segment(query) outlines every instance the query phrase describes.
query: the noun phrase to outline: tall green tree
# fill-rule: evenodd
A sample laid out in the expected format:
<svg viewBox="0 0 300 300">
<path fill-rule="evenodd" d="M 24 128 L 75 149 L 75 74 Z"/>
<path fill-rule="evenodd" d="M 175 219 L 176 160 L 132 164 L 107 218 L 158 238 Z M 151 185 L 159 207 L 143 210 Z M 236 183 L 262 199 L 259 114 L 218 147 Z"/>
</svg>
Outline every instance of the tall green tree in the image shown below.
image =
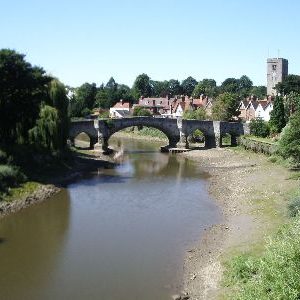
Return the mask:
<svg viewBox="0 0 300 300">
<path fill-rule="evenodd" d="M 47 99 L 48 95 L 48 85 L 51 80 L 51 77 L 45 75 L 45 72 L 42 68 L 33 66 L 25 60 L 25 55 L 17 53 L 16 51 L 8 49 L 2 49 L 0 52 L 0 140 L 7 145 L 15 143 L 26 143 L 28 140 L 28 130 L 34 126 L 35 122 L 39 115 L 40 105 L 43 100 Z"/>
<path fill-rule="evenodd" d="M 77 102 L 81 103 L 83 108 L 93 109 L 95 101 L 95 97 L 97 92 L 96 84 L 95 83 L 89 84 L 91 83 L 85 83 L 79 87 L 75 92 L 75 97 Z"/>
<path fill-rule="evenodd" d="M 253 86 L 250 90 L 249 95 L 253 95 L 254 96 L 258 98 L 256 99 L 264 99 L 267 95 L 267 90 L 266 86 Z"/>
<path fill-rule="evenodd" d="M 233 78 L 228 78 L 224 80 L 221 85 L 221 91 L 224 93 L 238 94 L 240 88 L 240 84 L 239 79 Z"/>
<path fill-rule="evenodd" d="M 152 94 L 152 87 L 150 82 L 150 78 L 147 74 L 143 73 L 143 74 L 138 75 L 133 85 L 133 92 L 136 99 L 138 99 L 142 96 L 146 97 L 150 97 Z"/>
<path fill-rule="evenodd" d="M 159 97 L 165 97 L 170 94 L 169 87 L 169 82 L 167 80 L 163 81 L 152 81 L 152 80 L 150 81 L 152 88 L 152 96 Z"/>
<path fill-rule="evenodd" d="M 276 90 L 282 95 L 287 95 L 291 93 L 292 92 L 300 93 L 300 77 L 299 75 L 295 75 L 291 74 L 287 76 L 282 80 L 283 81 L 276 85 Z"/>
<path fill-rule="evenodd" d="M 229 93 L 225 93 L 221 94 L 217 97 L 212 109 L 212 116 L 213 120 L 228 121 L 232 119 L 233 117 L 237 117 L 240 113 L 238 109 L 239 105 L 239 99 L 236 94 Z"/>
<path fill-rule="evenodd" d="M 192 96 L 195 98 L 199 98 L 202 94 L 208 96 L 208 97 L 212 97 L 216 96 L 217 91 L 217 87 L 216 82 L 214 79 L 204 79 L 198 83 L 195 87 L 194 92 L 193 90 Z"/>
<path fill-rule="evenodd" d="M 190 76 L 189 77 L 182 81 L 181 85 L 182 89 L 184 95 L 191 96 L 194 90 L 196 85 L 197 85 L 197 80 Z"/>
<path fill-rule="evenodd" d="M 182 93 L 182 89 L 179 81 L 174 79 L 170 79 L 172 80 L 169 80 L 169 92 L 170 96 L 174 97 L 176 95 L 181 95 Z"/>
<path fill-rule="evenodd" d="M 283 98 L 280 96 L 276 96 L 274 101 L 274 105 L 273 109 L 270 114 L 270 119 L 269 123 L 271 132 L 276 134 L 280 133 L 285 126 L 286 124 L 285 115 L 285 111 L 284 107 Z"/>
<path fill-rule="evenodd" d="M 105 109 L 107 109 L 111 107 L 111 103 L 110 102 L 108 93 L 107 89 L 105 89 L 103 85 L 98 89 L 98 90 L 95 97 L 95 106 L 98 107 Z"/>
<path fill-rule="evenodd" d="M 287 119 L 297 111 L 300 110 L 300 93 L 292 92 L 286 96 L 284 100 L 285 112 Z"/>
</svg>

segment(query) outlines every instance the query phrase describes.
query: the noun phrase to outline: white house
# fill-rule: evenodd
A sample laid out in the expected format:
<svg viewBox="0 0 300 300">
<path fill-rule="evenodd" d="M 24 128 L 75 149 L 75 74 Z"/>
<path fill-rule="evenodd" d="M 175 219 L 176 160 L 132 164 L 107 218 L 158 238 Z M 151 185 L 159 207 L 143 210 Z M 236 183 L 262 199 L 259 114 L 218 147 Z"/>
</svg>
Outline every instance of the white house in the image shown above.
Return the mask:
<svg viewBox="0 0 300 300">
<path fill-rule="evenodd" d="M 273 104 L 271 101 L 263 100 L 262 101 L 258 101 L 258 103 L 257 107 L 255 111 L 255 116 L 256 118 L 260 118 L 264 120 L 265 121 L 269 121 L 270 119 L 270 114 L 273 109 Z"/>
<path fill-rule="evenodd" d="M 130 115 L 130 110 L 131 106 L 129 102 L 125 102 L 122 100 L 118 101 L 113 107 L 110 108 L 110 117 L 113 118 L 122 118 L 126 117 Z"/>
<path fill-rule="evenodd" d="M 265 111 L 264 117 L 262 118 L 266 121 L 269 121 L 270 119 L 270 114 L 273 109 L 274 106 L 272 102 L 269 102 L 265 107 L 264 111 Z"/>
</svg>

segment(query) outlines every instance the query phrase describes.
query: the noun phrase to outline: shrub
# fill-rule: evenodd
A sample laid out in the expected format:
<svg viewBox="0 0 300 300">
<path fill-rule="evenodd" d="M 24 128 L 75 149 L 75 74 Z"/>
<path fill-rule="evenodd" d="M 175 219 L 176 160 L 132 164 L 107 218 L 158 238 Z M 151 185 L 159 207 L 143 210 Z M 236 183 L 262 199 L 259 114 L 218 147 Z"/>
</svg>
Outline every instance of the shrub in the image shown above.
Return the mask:
<svg viewBox="0 0 300 300">
<path fill-rule="evenodd" d="M 91 110 L 88 108 L 84 108 L 83 110 L 82 108 L 81 115 L 83 117 L 87 117 L 91 114 Z"/>
<path fill-rule="evenodd" d="M 0 164 L 6 164 L 8 159 L 6 152 L 5 152 L 1 150 L 0 151 Z"/>
<path fill-rule="evenodd" d="M 207 119 L 207 117 L 206 112 L 204 108 L 197 108 L 199 109 L 186 111 L 183 114 L 183 119 L 190 119 L 203 120 Z"/>
<path fill-rule="evenodd" d="M 192 133 L 190 140 L 193 144 L 193 142 L 195 143 L 199 143 L 204 142 L 204 137 L 205 139 L 203 132 L 201 130 L 197 129 Z"/>
<path fill-rule="evenodd" d="M 278 145 L 279 145 L 278 149 L 280 154 L 281 155 L 286 159 L 290 158 L 292 159 L 292 163 L 298 166 L 300 163 L 300 111 L 298 111 L 291 117 L 289 122 L 287 126 L 282 131 Z"/>
<path fill-rule="evenodd" d="M 133 116 L 151 116 L 151 115 L 150 111 L 144 108 L 138 106 L 136 107 L 135 107 L 133 112 Z"/>
<path fill-rule="evenodd" d="M 250 123 L 250 134 L 251 134 L 258 137 L 265 137 L 269 136 L 270 132 L 270 128 L 267 122 L 266 122 L 260 118 L 255 118 L 257 119 L 252 119 Z"/>
<path fill-rule="evenodd" d="M 291 200 L 289 204 L 288 203 L 288 208 L 289 216 L 291 217 L 295 217 L 297 215 L 300 210 L 300 195 L 297 196 Z"/>
<path fill-rule="evenodd" d="M 9 188 L 18 186 L 18 185 L 26 180 L 26 177 L 17 167 L 8 165 L 0 165 L 0 191 L 5 193 L 6 192 L 7 192 Z"/>
<path fill-rule="evenodd" d="M 101 118 L 105 119 L 109 118 L 109 111 L 103 111 L 103 112 L 99 114 L 98 118 L 100 119 Z"/>
</svg>

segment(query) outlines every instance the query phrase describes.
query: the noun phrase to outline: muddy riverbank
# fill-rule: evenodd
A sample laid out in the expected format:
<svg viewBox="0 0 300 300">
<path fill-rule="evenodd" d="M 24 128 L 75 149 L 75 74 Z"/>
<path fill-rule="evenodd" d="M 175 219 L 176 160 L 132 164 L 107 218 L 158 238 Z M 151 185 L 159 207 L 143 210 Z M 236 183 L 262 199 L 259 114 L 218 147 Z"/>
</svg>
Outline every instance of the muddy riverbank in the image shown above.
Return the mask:
<svg viewBox="0 0 300 300">
<path fill-rule="evenodd" d="M 216 200 L 222 211 L 224 219 L 222 223 L 207 229 L 198 244 L 187 252 L 184 267 L 184 290 L 192 300 L 201 299 L 215 299 L 227 292 L 221 285 L 223 273 L 223 263 L 235 254 L 243 252 L 254 251 L 258 253 L 263 250 L 264 238 L 284 222 L 286 213 L 285 209 L 289 194 L 299 186 L 298 181 L 289 179 L 292 173 L 282 167 L 269 162 L 266 156 L 240 150 L 225 149 L 224 148 L 199 151 L 192 151 L 182 155 L 195 161 L 201 169 L 211 174 L 209 191 Z"/>
<path fill-rule="evenodd" d="M 55 176 L 44 174 L 41 182 L 31 182 L 23 184 L 22 186 L 14 189 L 15 190 L 2 201 L 0 201 L 0 218 L 19 211 L 30 206 L 44 201 L 60 191 L 61 187 L 65 186 L 69 183 L 79 179 L 83 176 L 84 173 L 96 168 L 112 168 L 116 165 L 111 157 L 104 155 L 98 151 L 87 151 L 87 153 L 74 153 L 74 158 L 72 164 L 70 165 L 59 174 Z"/>
</svg>

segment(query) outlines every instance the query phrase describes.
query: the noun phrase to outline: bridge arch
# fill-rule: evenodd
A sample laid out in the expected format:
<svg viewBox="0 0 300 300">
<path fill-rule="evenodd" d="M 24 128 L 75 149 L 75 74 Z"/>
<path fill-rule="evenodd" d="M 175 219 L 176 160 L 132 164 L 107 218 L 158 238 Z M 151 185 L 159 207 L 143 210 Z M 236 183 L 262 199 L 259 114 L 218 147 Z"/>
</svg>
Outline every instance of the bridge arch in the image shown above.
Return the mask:
<svg viewBox="0 0 300 300">
<path fill-rule="evenodd" d="M 98 137 L 98 133 L 95 127 L 93 126 L 91 126 L 91 120 L 78 120 L 80 121 L 72 122 L 72 126 L 70 126 L 69 134 L 69 138 L 71 145 L 75 146 L 75 140 L 78 135 L 82 133 L 86 134 L 89 138 L 90 140 L 90 148 L 91 148 L 96 144 L 98 140 L 97 135 Z"/>
<path fill-rule="evenodd" d="M 138 117 L 134 118 L 119 119 L 109 120 L 99 120 L 99 130 L 101 133 L 102 149 L 105 151 L 109 151 L 108 145 L 108 141 L 111 136 L 115 133 L 121 130 L 129 127 L 138 126 L 138 127 L 143 126 L 157 129 L 167 136 L 169 144 L 165 147 L 176 147 L 176 145 L 180 139 L 180 135 L 179 131 L 177 127 L 177 121 L 173 119 L 166 119 L 162 120 L 161 118 L 145 117 Z"/>
<path fill-rule="evenodd" d="M 205 142 L 205 148 L 209 148 L 218 146 L 218 127 L 216 123 L 217 122 L 211 121 L 187 120 L 184 120 L 183 123 L 182 129 L 184 141 L 188 149 L 189 145 L 188 139 L 195 131 L 199 130 L 203 133 Z"/>
</svg>

